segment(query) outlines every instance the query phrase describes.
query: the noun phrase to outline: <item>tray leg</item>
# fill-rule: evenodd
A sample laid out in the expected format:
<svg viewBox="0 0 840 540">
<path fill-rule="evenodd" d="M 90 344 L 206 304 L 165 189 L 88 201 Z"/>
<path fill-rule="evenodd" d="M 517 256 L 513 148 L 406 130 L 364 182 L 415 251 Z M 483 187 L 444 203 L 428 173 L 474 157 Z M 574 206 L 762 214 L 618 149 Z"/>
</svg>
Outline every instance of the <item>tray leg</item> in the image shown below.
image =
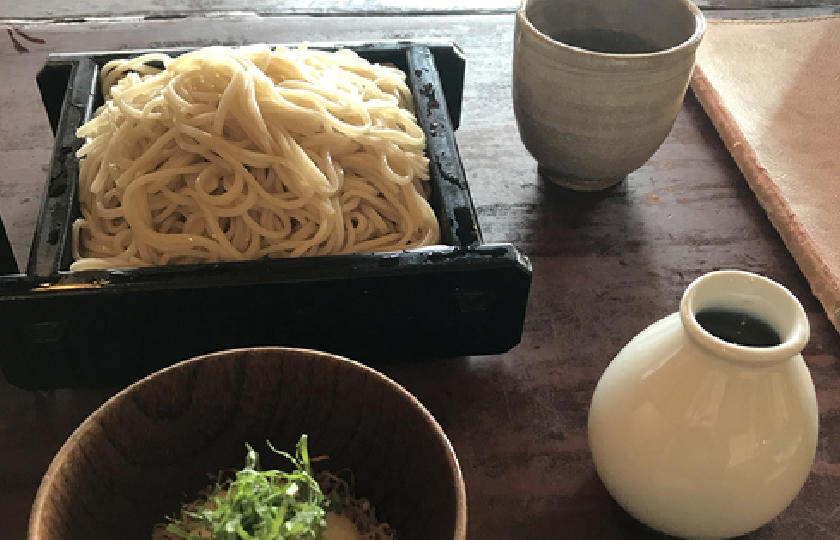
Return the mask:
<svg viewBox="0 0 840 540">
<path fill-rule="evenodd" d="M 14 254 L 1 218 L 0 219 L 0 275 L 19 274 L 19 269 Z"/>
</svg>

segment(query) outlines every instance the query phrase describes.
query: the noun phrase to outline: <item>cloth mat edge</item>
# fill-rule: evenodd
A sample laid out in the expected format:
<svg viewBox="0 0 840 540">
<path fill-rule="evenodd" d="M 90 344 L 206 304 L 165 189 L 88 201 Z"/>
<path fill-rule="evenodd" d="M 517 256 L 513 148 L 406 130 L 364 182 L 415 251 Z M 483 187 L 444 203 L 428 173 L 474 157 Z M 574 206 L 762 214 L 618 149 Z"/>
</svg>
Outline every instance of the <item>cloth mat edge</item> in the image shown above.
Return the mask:
<svg viewBox="0 0 840 540">
<path fill-rule="evenodd" d="M 818 248 L 768 172 L 759 161 L 722 97 L 707 78 L 700 65 L 696 65 L 691 82 L 692 90 L 726 146 L 771 222 L 806 278 L 813 292 L 822 305 L 836 331 L 840 334 L 840 278 L 834 275 L 821 255 Z"/>
</svg>

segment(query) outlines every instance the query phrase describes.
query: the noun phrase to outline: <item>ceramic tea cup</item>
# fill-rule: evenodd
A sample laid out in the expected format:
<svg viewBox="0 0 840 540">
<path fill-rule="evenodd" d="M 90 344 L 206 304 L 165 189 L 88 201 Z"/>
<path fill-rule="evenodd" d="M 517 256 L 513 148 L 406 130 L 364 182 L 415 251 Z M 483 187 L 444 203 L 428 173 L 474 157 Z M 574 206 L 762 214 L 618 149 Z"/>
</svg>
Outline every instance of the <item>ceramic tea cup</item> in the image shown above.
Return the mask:
<svg viewBox="0 0 840 540">
<path fill-rule="evenodd" d="M 539 164 L 541 173 L 556 183 L 572 189 L 589 191 L 603 189 L 619 182 L 651 157 L 668 135 L 680 110 L 695 62 L 695 53 L 707 26 L 703 14 L 690 0 L 525 0 L 517 11 L 515 24 L 512 91 L 514 110 L 522 142 Z"/>
</svg>

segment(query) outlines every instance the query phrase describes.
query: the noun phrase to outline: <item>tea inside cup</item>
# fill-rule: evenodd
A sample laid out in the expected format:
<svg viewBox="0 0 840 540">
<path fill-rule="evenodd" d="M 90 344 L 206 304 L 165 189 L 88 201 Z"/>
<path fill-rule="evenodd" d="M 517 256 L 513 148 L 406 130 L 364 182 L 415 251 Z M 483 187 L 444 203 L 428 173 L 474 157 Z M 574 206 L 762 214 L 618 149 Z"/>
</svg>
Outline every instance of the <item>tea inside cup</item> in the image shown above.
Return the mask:
<svg viewBox="0 0 840 540">
<path fill-rule="evenodd" d="M 559 1 L 526 1 L 523 5 L 526 17 L 535 29 L 551 39 L 569 46 L 597 53 L 608 54 L 649 54 L 673 48 L 692 40 L 702 28 L 697 23 L 697 13 L 685 6 L 691 0 L 608 0 L 596 3 L 585 0 L 563 0 Z"/>
</svg>

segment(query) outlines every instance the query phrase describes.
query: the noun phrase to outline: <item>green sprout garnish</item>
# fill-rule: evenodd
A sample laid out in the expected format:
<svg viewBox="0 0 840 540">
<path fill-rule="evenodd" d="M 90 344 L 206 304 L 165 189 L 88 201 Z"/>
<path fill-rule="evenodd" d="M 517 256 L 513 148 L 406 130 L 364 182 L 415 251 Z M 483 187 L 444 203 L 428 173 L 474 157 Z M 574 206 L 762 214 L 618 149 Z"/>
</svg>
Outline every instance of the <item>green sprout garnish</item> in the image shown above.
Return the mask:
<svg viewBox="0 0 840 540">
<path fill-rule="evenodd" d="M 326 528 L 325 513 L 333 501 L 326 498 L 312 474 L 307 445 L 307 435 L 303 434 L 297 444 L 295 457 L 274 447 L 268 442 L 271 451 L 290 459 L 295 469 L 289 473 L 277 470 L 261 471 L 259 465 L 259 456 L 250 445 L 246 444 L 247 450 L 245 468 L 237 472 L 235 479 L 216 486 L 210 496 L 193 510 L 183 511 L 184 519 L 168 525 L 167 531 L 187 540 L 323 540 Z"/>
</svg>

